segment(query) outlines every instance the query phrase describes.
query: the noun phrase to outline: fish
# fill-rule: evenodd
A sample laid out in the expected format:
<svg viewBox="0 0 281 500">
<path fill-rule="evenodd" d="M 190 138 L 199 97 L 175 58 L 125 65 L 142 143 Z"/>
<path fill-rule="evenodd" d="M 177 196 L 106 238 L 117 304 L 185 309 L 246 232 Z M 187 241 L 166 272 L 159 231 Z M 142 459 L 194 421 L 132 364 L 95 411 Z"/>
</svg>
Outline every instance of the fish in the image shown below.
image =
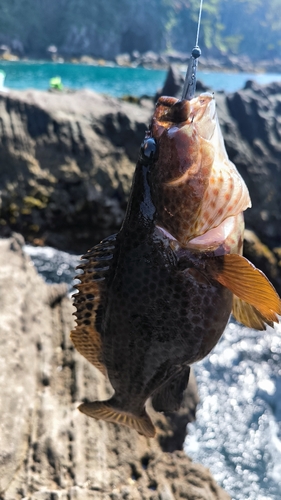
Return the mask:
<svg viewBox="0 0 281 500">
<path fill-rule="evenodd" d="M 163 96 L 158 99 L 152 119 L 141 146 L 124 221 L 119 232 L 105 239 L 85 254 L 79 267 L 82 272 L 74 299 L 76 310 L 76 326 L 70 335 L 76 349 L 110 381 L 115 394 L 107 401 L 82 402 L 78 409 L 87 416 L 128 427 L 147 437 L 155 437 L 155 427 L 146 409 L 149 398 L 155 411 L 172 412 L 179 410 L 188 381 L 191 365 L 208 355 L 220 339 L 232 313 L 237 320 L 247 326 L 262 330 L 278 321 L 281 310 L 281 301 L 276 291 L 264 274 L 242 255 L 244 223 L 243 212 L 252 205 L 247 186 L 233 163 L 228 158 L 219 123 L 213 94 L 203 93 L 190 99 Z"/>
</svg>

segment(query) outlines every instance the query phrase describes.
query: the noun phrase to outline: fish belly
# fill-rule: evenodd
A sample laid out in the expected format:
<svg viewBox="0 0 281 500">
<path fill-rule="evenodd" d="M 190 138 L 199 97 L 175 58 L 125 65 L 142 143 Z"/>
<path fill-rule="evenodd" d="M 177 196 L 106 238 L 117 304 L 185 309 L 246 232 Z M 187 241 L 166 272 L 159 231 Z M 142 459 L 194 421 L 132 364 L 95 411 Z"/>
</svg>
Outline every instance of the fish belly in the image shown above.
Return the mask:
<svg viewBox="0 0 281 500">
<path fill-rule="evenodd" d="M 130 411 L 141 411 L 147 398 L 170 380 L 186 366 L 204 357 L 215 345 L 223 332 L 230 315 L 232 304 L 232 293 L 218 283 L 211 283 L 201 275 L 197 276 L 193 269 L 179 269 L 176 257 L 169 248 L 163 249 L 163 245 L 145 243 L 125 251 L 124 249 L 108 294 L 108 304 L 102 337 L 104 360 L 110 381 L 115 391 L 115 397 L 121 407 Z"/>
</svg>

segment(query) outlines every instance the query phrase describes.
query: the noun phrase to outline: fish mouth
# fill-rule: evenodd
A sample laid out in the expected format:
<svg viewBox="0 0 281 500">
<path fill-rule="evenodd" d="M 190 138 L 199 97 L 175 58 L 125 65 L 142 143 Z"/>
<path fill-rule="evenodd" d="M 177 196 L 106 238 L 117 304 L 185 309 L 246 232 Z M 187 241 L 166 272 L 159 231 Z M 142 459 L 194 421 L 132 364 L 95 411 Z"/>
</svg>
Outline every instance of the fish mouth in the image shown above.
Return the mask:
<svg viewBox="0 0 281 500">
<path fill-rule="evenodd" d="M 237 240 L 244 227 L 244 221 L 242 213 L 237 215 L 228 217 L 221 222 L 218 226 L 211 228 L 203 234 L 195 237 L 188 241 L 185 247 L 191 250 L 204 251 L 214 251 L 227 244 L 230 246 L 237 243 Z M 159 231 L 171 240 L 174 248 L 178 248 L 179 244 L 174 236 L 168 231 L 159 225 L 157 227 Z"/>
<path fill-rule="evenodd" d="M 212 246 L 217 246 L 225 242 L 229 235 L 234 231 L 236 223 L 236 216 L 231 216 L 223 220 L 217 227 L 213 227 L 203 234 L 194 238 L 189 241 L 188 246 L 193 247 L 200 248 L 204 248 Z"/>
<path fill-rule="evenodd" d="M 210 141 L 214 134 L 217 122 L 216 106 L 215 103 L 214 95 L 206 92 L 201 94 L 189 101 L 187 100 L 178 100 L 174 98 L 164 96 L 159 98 L 156 107 L 154 126 L 156 125 L 159 135 L 166 129 L 175 131 L 175 128 L 182 129 L 189 135 L 195 127 L 198 135 L 205 140 Z"/>
</svg>

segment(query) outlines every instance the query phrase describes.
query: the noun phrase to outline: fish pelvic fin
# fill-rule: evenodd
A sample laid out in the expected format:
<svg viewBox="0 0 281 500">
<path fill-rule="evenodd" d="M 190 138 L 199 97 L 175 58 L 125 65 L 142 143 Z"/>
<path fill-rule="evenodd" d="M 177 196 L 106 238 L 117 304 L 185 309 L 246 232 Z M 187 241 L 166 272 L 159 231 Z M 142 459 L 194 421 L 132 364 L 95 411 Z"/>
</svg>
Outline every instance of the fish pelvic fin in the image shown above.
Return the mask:
<svg viewBox="0 0 281 500">
<path fill-rule="evenodd" d="M 120 410 L 111 406 L 111 400 L 106 401 L 85 403 L 81 404 L 78 408 L 80 411 L 90 417 L 94 418 L 98 420 L 102 420 L 116 424 L 120 424 L 135 430 L 140 434 L 146 437 L 154 437 L 156 433 L 156 430 L 150 418 L 144 409 L 144 415 L 138 416 L 131 413 Z"/>
<path fill-rule="evenodd" d="M 181 405 L 183 398 L 183 392 L 187 387 L 189 379 L 190 371 L 190 367 L 186 365 L 180 372 L 176 373 L 162 386 L 153 393 L 152 400 L 152 404 L 154 409 L 159 412 L 171 412 L 178 411 Z"/>
<path fill-rule="evenodd" d="M 248 327 L 253 328 L 257 330 L 266 330 L 266 324 L 272 327 L 274 326 L 274 323 L 266 318 L 253 306 L 243 301 L 234 295 L 233 300 L 233 306 L 232 313 L 235 319 L 239 322 Z"/>
<path fill-rule="evenodd" d="M 221 284 L 230 290 L 241 302 L 234 301 L 234 314 L 237 319 L 247 325 L 257 329 L 264 329 L 265 323 L 270 325 L 274 322 L 279 323 L 278 315 L 281 315 L 281 300 L 275 289 L 265 275 L 243 256 L 236 254 L 228 254 L 210 259 L 208 270 L 212 276 Z"/>
</svg>

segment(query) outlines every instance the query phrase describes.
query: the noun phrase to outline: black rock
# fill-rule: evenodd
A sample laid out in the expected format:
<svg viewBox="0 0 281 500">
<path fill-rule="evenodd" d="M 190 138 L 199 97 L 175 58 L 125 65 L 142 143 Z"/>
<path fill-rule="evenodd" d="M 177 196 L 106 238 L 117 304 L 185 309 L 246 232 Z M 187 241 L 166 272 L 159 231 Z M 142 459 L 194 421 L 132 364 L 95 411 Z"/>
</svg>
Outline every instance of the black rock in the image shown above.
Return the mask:
<svg viewBox="0 0 281 500">
<path fill-rule="evenodd" d="M 183 87 L 184 79 L 183 75 L 180 71 L 175 65 L 171 65 L 169 68 L 165 82 L 163 88 L 160 90 L 158 90 L 155 96 L 155 102 L 157 102 L 158 98 L 163 95 L 175 97 L 179 98 Z"/>
</svg>

